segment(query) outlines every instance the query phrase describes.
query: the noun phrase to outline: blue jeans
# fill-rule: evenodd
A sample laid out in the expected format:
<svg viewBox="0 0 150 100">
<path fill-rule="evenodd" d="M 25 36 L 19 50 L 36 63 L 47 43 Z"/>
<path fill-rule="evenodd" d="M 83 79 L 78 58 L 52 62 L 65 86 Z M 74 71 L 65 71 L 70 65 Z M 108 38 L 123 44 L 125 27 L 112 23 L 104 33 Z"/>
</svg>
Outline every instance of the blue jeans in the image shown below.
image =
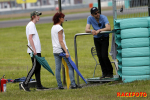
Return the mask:
<svg viewBox="0 0 150 100">
<path fill-rule="evenodd" d="M 69 70 L 69 75 L 71 83 L 71 86 L 75 86 L 76 84 L 75 85 L 74 73 L 74 69 L 73 68 L 66 57 L 63 57 L 59 56 L 59 53 L 54 53 L 55 63 L 56 68 L 55 73 L 58 86 L 58 87 L 62 87 L 64 85 L 62 85 L 60 73 L 61 69 L 62 58 L 65 60 L 68 66 Z M 69 51 L 68 52 L 69 54 Z"/>
</svg>

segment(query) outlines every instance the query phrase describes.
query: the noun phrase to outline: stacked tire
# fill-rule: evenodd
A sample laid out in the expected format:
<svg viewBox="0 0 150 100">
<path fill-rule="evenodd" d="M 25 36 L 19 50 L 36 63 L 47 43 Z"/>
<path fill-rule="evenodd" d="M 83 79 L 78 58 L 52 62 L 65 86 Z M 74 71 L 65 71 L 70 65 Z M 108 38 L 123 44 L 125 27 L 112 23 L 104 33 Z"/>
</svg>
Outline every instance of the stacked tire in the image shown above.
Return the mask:
<svg viewBox="0 0 150 100">
<path fill-rule="evenodd" d="M 119 67 L 118 73 L 122 78 L 123 83 L 130 82 L 137 80 L 149 80 L 150 78 L 150 40 L 149 35 L 150 37 L 150 31 L 149 18 L 131 18 L 129 19 L 124 19 L 118 22 L 121 22 L 117 25 L 120 25 L 120 29 L 122 29 L 118 32 L 116 32 L 116 43 L 118 46 L 117 50 L 118 52 L 117 56 Z"/>
</svg>

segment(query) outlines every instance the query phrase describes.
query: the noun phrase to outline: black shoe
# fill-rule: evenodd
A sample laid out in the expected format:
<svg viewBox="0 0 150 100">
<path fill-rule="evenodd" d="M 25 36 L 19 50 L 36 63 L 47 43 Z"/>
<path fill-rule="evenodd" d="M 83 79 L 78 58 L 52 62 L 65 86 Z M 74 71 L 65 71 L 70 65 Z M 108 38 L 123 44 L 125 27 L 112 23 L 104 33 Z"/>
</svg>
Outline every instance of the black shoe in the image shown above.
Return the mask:
<svg viewBox="0 0 150 100">
<path fill-rule="evenodd" d="M 104 77 L 106 78 L 113 78 L 113 75 L 111 74 L 109 74 Z"/>
<path fill-rule="evenodd" d="M 23 83 L 22 82 L 21 87 L 22 87 L 24 91 L 26 91 L 30 92 L 30 88 L 29 90 L 28 85 L 26 85 Z"/>
<path fill-rule="evenodd" d="M 75 86 L 71 86 L 71 90 L 72 89 L 82 88 L 83 87 L 79 86 L 76 84 Z"/>
<path fill-rule="evenodd" d="M 77 89 L 77 88 L 76 84 L 75 86 L 71 86 L 71 89 Z"/>
<path fill-rule="evenodd" d="M 42 86 L 41 87 L 37 87 L 37 90 L 45 90 L 50 89 Z"/>
<path fill-rule="evenodd" d="M 104 79 L 107 75 L 103 75 L 99 78 L 101 79 Z"/>
<path fill-rule="evenodd" d="M 62 86 L 60 87 L 57 88 L 59 89 L 64 89 L 64 87 Z"/>
<path fill-rule="evenodd" d="M 83 87 L 76 84 L 77 88 L 81 88 Z"/>
</svg>

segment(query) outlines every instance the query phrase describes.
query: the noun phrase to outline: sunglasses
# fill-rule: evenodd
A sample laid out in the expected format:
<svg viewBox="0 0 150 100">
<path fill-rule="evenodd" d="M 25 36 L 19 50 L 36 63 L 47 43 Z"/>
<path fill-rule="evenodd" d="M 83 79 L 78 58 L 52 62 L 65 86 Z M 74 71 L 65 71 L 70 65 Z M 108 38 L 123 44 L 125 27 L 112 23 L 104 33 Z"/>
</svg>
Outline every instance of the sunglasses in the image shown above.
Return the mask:
<svg viewBox="0 0 150 100">
<path fill-rule="evenodd" d="M 98 12 L 97 12 L 93 14 L 95 14 L 96 15 L 100 13 Z"/>
<path fill-rule="evenodd" d="M 101 27 L 101 23 L 98 23 L 98 26 Z"/>
</svg>

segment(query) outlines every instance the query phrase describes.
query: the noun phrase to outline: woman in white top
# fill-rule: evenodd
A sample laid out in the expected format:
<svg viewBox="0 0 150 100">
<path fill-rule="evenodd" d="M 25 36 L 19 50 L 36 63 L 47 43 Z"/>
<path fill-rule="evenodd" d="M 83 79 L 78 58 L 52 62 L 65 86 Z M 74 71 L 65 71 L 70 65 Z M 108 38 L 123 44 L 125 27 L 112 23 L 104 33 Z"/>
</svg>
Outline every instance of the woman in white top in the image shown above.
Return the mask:
<svg viewBox="0 0 150 100">
<path fill-rule="evenodd" d="M 61 69 L 62 57 L 58 55 L 63 52 L 66 54 L 66 57 L 63 57 L 67 64 L 69 68 L 69 75 L 71 83 L 71 89 L 74 89 L 78 87 L 75 83 L 74 76 L 74 70 L 70 63 L 69 62 L 67 58 L 70 56 L 69 53 L 68 49 L 66 44 L 64 31 L 62 26 L 61 25 L 64 21 L 65 14 L 64 16 L 64 14 L 60 12 L 61 13 L 57 13 L 53 16 L 53 20 L 54 24 L 51 29 L 51 36 L 52 40 L 53 52 L 54 55 L 56 68 L 55 73 L 58 86 L 59 89 L 64 89 L 61 81 L 60 71 Z"/>
</svg>

